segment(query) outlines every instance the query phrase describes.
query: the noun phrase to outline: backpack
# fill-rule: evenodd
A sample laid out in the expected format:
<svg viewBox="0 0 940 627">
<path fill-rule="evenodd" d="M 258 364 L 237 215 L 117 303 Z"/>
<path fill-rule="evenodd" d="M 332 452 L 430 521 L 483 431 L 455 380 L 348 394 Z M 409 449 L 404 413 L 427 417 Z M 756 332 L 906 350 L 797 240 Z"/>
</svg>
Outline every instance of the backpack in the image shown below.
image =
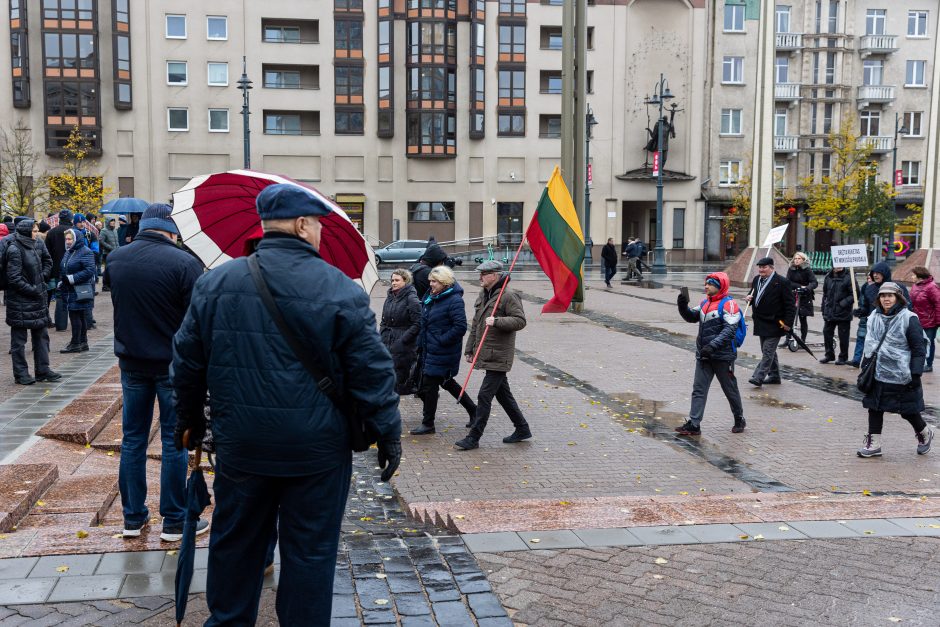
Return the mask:
<svg viewBox="0 0 940 627">
<path fill-rule="evenodd" d="M 738 348 L 741 347 L 746 339 L 748 329 L 743 312 L 742 310 L 740 319 L 733 338 L 732 345 L 736 354 Z M 724 306 L 727 301 L 733 301 L 732 296 L 726 296 L 720 300 L 718 307 L 719 315 L 724 321 Z M 704 299 L 699 307 L 704 307 L 707 303 L 709 299 Z"/>
</svg>

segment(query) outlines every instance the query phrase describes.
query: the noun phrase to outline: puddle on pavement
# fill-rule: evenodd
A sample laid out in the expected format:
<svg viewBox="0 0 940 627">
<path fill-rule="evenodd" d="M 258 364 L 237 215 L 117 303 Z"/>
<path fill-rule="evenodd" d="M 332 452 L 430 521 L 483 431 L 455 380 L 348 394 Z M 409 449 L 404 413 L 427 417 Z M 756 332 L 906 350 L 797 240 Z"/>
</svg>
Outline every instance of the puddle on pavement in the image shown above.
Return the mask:
<svg viewBox="0 0 940 627">
<path fill-rule="evenodd" d="M 572 384 L 567 381 L 563 378 L 558 378 L 544 374 L 537 374 L 533 377 L 538 381 L 549 384 L 552 388 L 556 389 L 560 387 L 573 387 Z"/>
<path fill-rule="evenodd" d="M 668 411 L 663 408 L 671 405 L 671 402 L 646 399 L 632 392 L 623 392 L 619 393 L 613 393 L 609 395 L 612 400 L 620 404 L 626 412 L 622 414 L 614 414 L 614 419 L 622 424 L 653 421 L 652 426 L 664 425 L 671 429 L 684 424 L 687 418 L 686 414 L 673 411 Z M 644 431 L 642 435 L 653 435 Z"/>
<path fill-rule="evenodd" d="M 770 407 L 791 410 L 806 410 L 808 407 L 797 403 L 787 402 L 771 396 L 766 395 L 752 396 L 749 397 L 759 404 L 768 407 Z"/>
</svg>

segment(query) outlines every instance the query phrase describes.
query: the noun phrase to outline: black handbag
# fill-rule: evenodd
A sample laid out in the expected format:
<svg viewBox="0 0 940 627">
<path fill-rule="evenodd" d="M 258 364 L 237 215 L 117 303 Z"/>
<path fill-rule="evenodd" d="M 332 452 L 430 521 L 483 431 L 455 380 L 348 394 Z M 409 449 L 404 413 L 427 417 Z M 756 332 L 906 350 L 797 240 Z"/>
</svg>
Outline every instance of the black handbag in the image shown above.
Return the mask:
<svg viewBox="0 0 940 627">
<path fill-rule="evenodd" d="M 76 295 L 76 302 L 83 302 L 92 301 L 94 298 L 94 286 L 90 284 L 81 284 L 72 286 Z"/>
<path fill-rule="evenodd" d="M 421 386 L 423 369 L 423 359 L 419 356 L 412 364 L 409 370 L 409 374 L 405 381 L 402 383 L 398 392 L 400 396 L 416 394 L 419 392 Z"/>
<path fill-rule="evenodd" d="M 863 357 L 860 366 L 860 371 L 857 378 L 857 388 L 862 392 L 866 394 L 870 393 L 874 388 L 875 382 L 875 373 L 878 353 L 885 340 L 890 327 L 894 320 L 891 320 L 886 326 L 885 331 L 876 349 L 870 357 Z"/>
<path fill-rule="evenodd" d="M 253 281 L 264 304 L 282 335 L 294 354 L 311 376 L 321 392 L 326 395 L 345 418 L 348 424 L 351 449 L 357 453 L 366 450 L 378 440 L 367 427 L 354 402 L 346 397 L 338 388 L 328 372 L 321 369 L 320 364 L 328 364 L 321 355 L 313 356 L 306 352 L 284 318 L 270 291 L 261 271 L 256 255 L 252 254 L 248 258 L 248 265 Z"/>
</svg>

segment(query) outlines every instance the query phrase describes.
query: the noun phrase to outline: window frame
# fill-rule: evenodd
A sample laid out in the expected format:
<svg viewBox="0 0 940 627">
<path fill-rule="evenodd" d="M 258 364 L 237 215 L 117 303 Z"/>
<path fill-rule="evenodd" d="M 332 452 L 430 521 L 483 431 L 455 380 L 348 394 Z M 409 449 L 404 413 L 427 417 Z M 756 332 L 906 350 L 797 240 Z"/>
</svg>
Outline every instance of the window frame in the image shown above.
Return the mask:
<svg viewBox="0 0 940 627">
<path fill-rule="evenodd" d="M 725 55 L 722 61 L 722 77 L 721 84 L 726 85 L 744 85 L 744 57 L 739 56 Z M 725 69 L 730 67 L 730 76 L 726 79 Z M 738 80 L 734 80 L 736 71 Z"/>
<path fill-rule="evenodd" d="M 743 136 L 743 131 L 742 121 L 743 119 L 743 109 L 739 108 L 722 108 L 720 114 L 719 136 Z M 728 123 L 726 131 L 726 119 Z"/>
<path fill-rule="evenodd" d="M 791 6 L 787 5 L 775 5 L 775 32 L 779 34 L 789 34 L 791 31 Z M 780 30 L 781 18 L 785 15 L 786 23 L 786 30 Z"/>
<path fill-rule="evenodd" d="M 927 88 L 926 77 L 926 60 L 914 59 L 906 59 L 905 80 L 904 88 Z M 917 68 L 920 68 L 920 77 L 921 82 L 911 82 L 911 79 L 917 80 Z"/>
<path fill-rule="evenodd" d="M 885 35 L 886 23 L 886 10 L 877 8 L 867 8 L 865 16 L 865 36 L 881 36 Z"/>
<path fill-rule="evenodd" d="M 364 135 L 365 123 L 365 113 L 362 107 L 354 108 L 339 107 L 334 110 L 334 134 L 340 136 L 355 136 Z M 340 129 L 339 122 L 341 116 L 349 120 L 353 120 L 353 116 L 359 116 L 361 121 L 361 125 L 357 127 L 346 126 L 346 128 Z"/>
<path fill-rule="evenodd" d="M 407 218 L 409 222 L 454 222 L 456 215 L 456 203 L 451 201 L 408 201 L 407 206 Z M 427 218 L 416 218 L 413 216 L 420 211 L 427 212 Z M 434 218 L 436 214 L 443 214 L 447 219 Z M 421 205 L 428 205 L 423 209 Z M 439 205 L 439 207 L 434 206 Z"/>
<path fill-rule="evenodd" d="M 923 116 L 924 112 L 922 111 L 904 111 L 902 118 L 902 127 L 907 128 L 909 132 L 900 136 L 906 138 L 924 138 Z M 916 134 L 911 132 L 915 126 L 914 121 L 916 116 L 917 123 L 916 126 L 918 132 Z"/>
<path fill-rule="evenodd" d="M 902 178 L 901 186 L 917 186 L 921 185 L 921 161 L 913 161 L 905 160 L 901 162 Z"/>
<path fill-rule="evenodd" d="M 228 41 L 229 37 L 228 24 L 228 20 L 227 16 L 217 15 L 206 15 L 206 31 L 207 41 Z M 210 31 L 210 24 L 212 20 L 221 20 L 225 27 L 225 33 L 223 37 L 213 37 Z"/>
<path fill-rule="evenodd" d="M 501 109 L 497 109 L 497 137 L 524 137 L 526 134 L 526 110 Z M 509 130 L 503 131 L 500 123 L 504 117 L 510 120 Z M 522 130 L 515 129 L 512 121 L 520 118 L 522 122 Z"/>
<path fill-rule="evenodd" d="M 227 108 L 214 108 L 208 108 L 207 122 L 208 126 L 208 132 L 213 133 L 230 133 L 230 110 Z M 224 129 L 213 129 L 212 124 L 212 116 L 213 112 L 224 112 L 226 125 Z"/>
<path fill-rule="evenodd" d="M 207 72 L 207 86 L 226 87 L 229 85 L 229 79 L 228 62 L 218 62 L 208 61 L 206 66 Z M 212 82 L 212 76 L 211 67 L 213 66 L 223 66 L 225 69 L 225 83 Z"/>
<path fill-rule="evenodd" d="M 167 13 L 165 16 L 165 39 L 173 39 L 184 40 L 188 39 L 188 22 L 186 14 L 175 14 Z M 182 18 L 183 34 L 181 35 L 170 35 L 170 18 Z"/>
<path fill-rule="evenodd" d="M 874 109 L 862 109 L 858 114 L 860 123 L 859 132 L 860 137 L 880 137 L 881 111 Z M 874 123 L 875 131 L 876 132 L 872 133 L 872 127 Z"/>
<path fill-rule="evenodd" d="M 166 60 L 166 84 L 169 86 L 183 87 L 188 85 L 188 61 L 172 60 Z M 184 71 L 184 78 L 182 82 L 174 82 L 170 80 L 170 64 L 182 64 Z"/>
<path fill-rule="evenodd" d="M 732 187 L 740 184 L 742 160 L 738 159 L 725 159 L 720 161 L 719 166 L 719 170 L 718 183 L 719 187 Z M 728 176 L 723 179 L 724 173 Z M 735 176 L 732 178 L 732 173 Z"/>
<path fill-rule="evenodd" d="M 190 132 L 189 115 L 189 107 L 167 107 L 167 132 Z M 174 128 L 172 125 L 172 118 L 171 114 L 182 110 L 186 115 L 186 128 Z"/>
<path fill-rule="evenodd" d="M 907 38 L 916 39 L 923 39 L 928 38 L 929 26 L 928 28 L 929 10 L 912 9 L 908 9 L 908 19 Z M 912 27 L 913 25 L 916 32 L 916 27 L 922 22 L 923 28 L 923 33 L 912 32 Z"/>
<path fill-rule="evenodd" d="M 745 4 L 725 4 L 723 16 L 723 33 L 746 33 L 745 24 Z M 731 28 L 729 28 L 729 15 L 731 18 Z M 739 21 L 741 26 L 735 29 Z"/>
<path fill-rule="evenodd" d="M 880 59 L 865 59 L 863 62 L 863 86 L 879 86 L 883 85 L 884 77 L 884 61 Z M 871 74 L 873 79 L 876 69 L 877 73 L 878 82 L 869 82 L 868 75 Z"/>
</svg>

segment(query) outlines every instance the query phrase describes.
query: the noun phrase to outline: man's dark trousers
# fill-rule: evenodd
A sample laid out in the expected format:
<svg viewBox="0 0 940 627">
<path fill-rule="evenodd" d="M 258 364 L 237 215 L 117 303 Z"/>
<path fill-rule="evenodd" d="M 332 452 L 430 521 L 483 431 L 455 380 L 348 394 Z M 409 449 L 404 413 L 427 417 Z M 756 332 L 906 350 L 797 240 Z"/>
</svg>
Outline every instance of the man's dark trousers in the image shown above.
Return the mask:
<svg viewBox="0 0 940 627">
<path fill-rule="evenodd" d="M 30 329 L 23 327 L 11 327 L 11 350 L 13 373 L 18 380 L 29 376 L 28 365 L 25 354 L 26 337 L 31 336 L 34 362 L 34 375 L 39 376 L 48 374 L 50 370 L 49 363 L 49 339 L 46 327 Z"/>
<path fill-rule="evenodd" d="M 507 372 L 487 370 L 478 394 L 476 417 L 471 427 L 469 435 L 478 440 L 482 437 L 490 415 L 494 397 L 504 410 L 518 431 L 529 431 L 529 427 L 509 387 Z"/>
<path fill-rule="evenodd" d="M 276 611 L 281 625 L 330 626 L 333 585 L 340 529 L 351 479 L 351 453 L 340 465 L 311 475 L 289 477 L 256 475 L 242 472 L 225 465 L 224 460 L 218 458 L 214 483 L 215 505 L 210 539 L 206 598 L 211 617 L 204 625 L 253 625 L 256 621 L 271 531 L 278 520 L 281 560 L 280 577 L 276 600 Z"/>
<path fill-rule="evenodd" d="M 743 407 L 734 371 L 734 361 L 715 361 L 707 359 L 698 359 L 696 365 L 691 401 L 690 422 L 697 427 L 701 424 L 710 386 L 713 378 L 717 378 L 723 392 L 728 400 L 734 418 L 739 419 L 744 417 Z"/>
<path fill-rule="evenodd" d="M 605 283 L 609 283 L 617 271 L 617 265 L 606 265 L 604 269 Z"/>
<path fill-rule="evenodd" d="M 839 348 L 839 360 L 847 360 L 848 354 L 850 330 L 851 321 L 830 321 L 828 320 L 824 322 L 823 333 L 826 357 L 833 359 L 835 355 L 834 337 L 836 329 L 838 330 Z"/>
<path fill-rule="evenodd" d="M 61 297 L 56 297 L 54 317 L 56 331 L 64 331 L 68 329 L 68 311 L 66 305 Z"/>
<path fill-rule="evenodd" d="M 780 379 L 779 366 L 777 351 L 780 336 L 775 336 L 771 337 L 760 337 L 762 356 L 761 360 L 754 372 L 753 379 L 762 382 L 766 379 Z"/>
</svg>

